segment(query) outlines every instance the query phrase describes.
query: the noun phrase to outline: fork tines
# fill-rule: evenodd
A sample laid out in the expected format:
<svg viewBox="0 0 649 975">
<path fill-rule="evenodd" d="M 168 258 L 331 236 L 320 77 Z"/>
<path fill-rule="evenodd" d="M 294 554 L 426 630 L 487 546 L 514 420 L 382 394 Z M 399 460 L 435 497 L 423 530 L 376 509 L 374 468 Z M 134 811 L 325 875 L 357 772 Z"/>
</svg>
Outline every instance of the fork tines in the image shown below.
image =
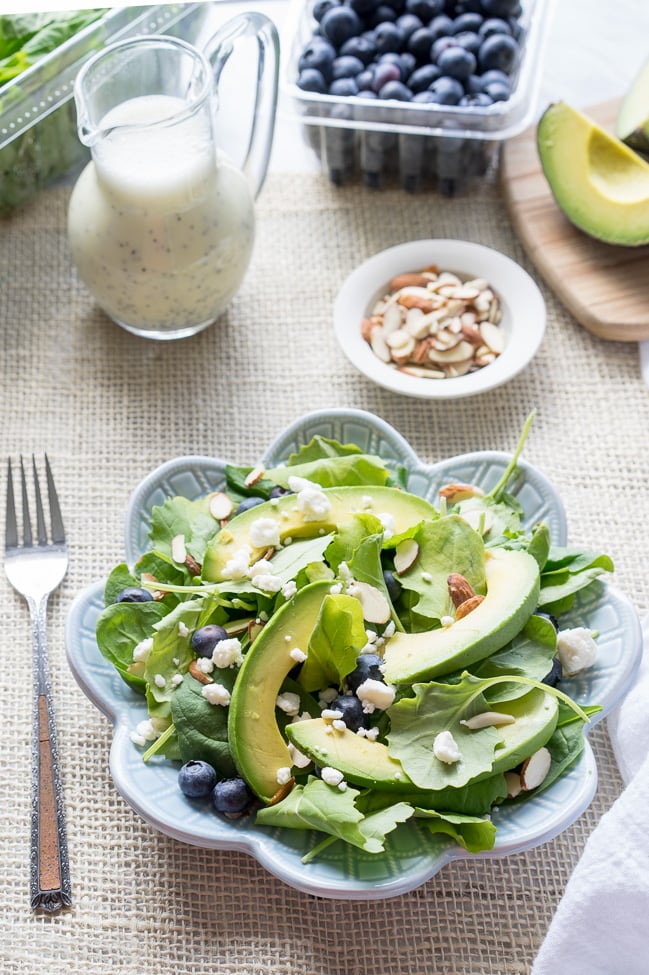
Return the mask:
<svg viewBox="0 0 649 975">
<path fill-rule="evenodd" d="M 58 498 L 48 457 L 45 453 L 44 458 L 44 467 L 50 513 L 50 539 L 52 544 L 62 544 L 65 540 L 64 528 Z M 19 530 L 14 489 L 11 458 L 7 470 L 7 486 L 5 548 L 14 548 L 19 546 Z M 28 483 L 23 456 L 19 459 L 20 475 L 20 487 L 22 514 L 22 545 L 27 548 L 34 544 L 30 506 Z M 33 495 L 35 504 L 36 522 L 36 541 L 39 546 L 48 545 L 48 533 L 44 510 L 38 469 L 34 455 L 32 455 Z"/>
</svg>

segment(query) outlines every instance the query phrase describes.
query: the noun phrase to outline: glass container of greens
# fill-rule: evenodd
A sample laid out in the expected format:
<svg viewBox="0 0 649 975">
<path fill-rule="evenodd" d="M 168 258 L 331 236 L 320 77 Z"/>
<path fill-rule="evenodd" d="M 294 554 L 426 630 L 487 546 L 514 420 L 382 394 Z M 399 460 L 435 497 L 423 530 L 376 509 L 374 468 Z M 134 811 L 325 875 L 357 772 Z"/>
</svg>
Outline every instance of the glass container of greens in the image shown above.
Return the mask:
<svg viewBox="0 0 649 975">
<path fill-rule="evenodd" d="M 73 97 L 73 83 L 79 68 L 94 52 L 110 42 L 141 34 L 172 33 L 193 42 L 211 4 L 171 4 L 0 16 L 0 214 L 6 214 L 29 199 L 45 186 L 76 171 L 88 160 L 88 149 L 78 140 L 76 113 Z"/>
</svg>

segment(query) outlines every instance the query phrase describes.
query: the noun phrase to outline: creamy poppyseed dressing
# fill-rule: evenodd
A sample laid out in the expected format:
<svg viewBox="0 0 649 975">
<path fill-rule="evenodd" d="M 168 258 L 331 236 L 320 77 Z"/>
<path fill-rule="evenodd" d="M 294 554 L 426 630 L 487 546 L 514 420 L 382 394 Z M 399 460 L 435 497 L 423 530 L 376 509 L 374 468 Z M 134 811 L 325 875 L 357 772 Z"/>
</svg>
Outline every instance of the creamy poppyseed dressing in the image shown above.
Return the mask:
<svg viewBox="0 0 649 975">
<path fill-rule="evenodd" d="M 68 225 L 71 252 L 82 280 L 108 315 L 127 328 L 154 333 L 183 333 L 211 323 L 224 309 L 240 286 L 251 256 L 254 237 L 253 196 L 246 177 L 215 147 L 205 131 L 205 122 L 195 115 L 168 125 L 141 124 L 170 119 L 185 108 L 185 102 L 173 96 L 155 95 L 130 99 L 110 111 L 100 123 L 103 131 L 118 126 L 105 136 L 75 186 L 70 203 Z"/>
</svg>

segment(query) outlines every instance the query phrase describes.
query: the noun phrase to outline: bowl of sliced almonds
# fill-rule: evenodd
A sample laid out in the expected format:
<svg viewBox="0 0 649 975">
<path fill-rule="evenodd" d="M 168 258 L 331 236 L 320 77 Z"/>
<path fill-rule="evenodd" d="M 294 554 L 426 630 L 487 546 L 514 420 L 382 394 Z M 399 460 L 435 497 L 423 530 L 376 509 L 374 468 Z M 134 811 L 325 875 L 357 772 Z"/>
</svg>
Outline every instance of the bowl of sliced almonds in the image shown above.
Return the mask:
<svg viewBox="0 0 649 975">
<path fill-rule="evenodd" d="M 394 392 L 419 398 L 446 399 L 475 395 L 497 387 L 521 372 L 534 357 L 545 332 L 546 310 L 541 292 L 529 274 L 508 256 L 477 243 L 451 239 L 432 239 L 407 242 L 375 254 L 354 270 L 345 281 L 334 303 L 334 328 L 339 344 L 353 365 L 369 379 Z"/>
</svg>

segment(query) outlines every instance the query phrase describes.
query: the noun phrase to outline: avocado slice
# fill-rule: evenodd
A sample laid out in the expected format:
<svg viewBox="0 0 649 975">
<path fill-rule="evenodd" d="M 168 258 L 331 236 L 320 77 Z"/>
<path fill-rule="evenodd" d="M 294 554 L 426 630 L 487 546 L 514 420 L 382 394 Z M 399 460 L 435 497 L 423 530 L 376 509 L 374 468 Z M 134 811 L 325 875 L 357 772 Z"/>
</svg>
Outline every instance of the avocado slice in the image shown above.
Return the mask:
<svg viewBox="0 0 649 975">
<path fill-rule="evenodd" d="M 390 756 L 388 747 L 381 742 L 373 741 L 348 730 L 342 731 L 332 730 L 330 723 L 320 718 L 292 723 L 286 728 L 287 735 L 297 748 L 320 766 L 327 765 L 337 769 L 344 774 L 346 780 L 360 787 L 398 793 L 412 793 L 417 796 L 416 801 L 427 808 L 447 808 L 453 797 L 453 787 L 441 790 L 420 790 L 408 777 L 399 761 Z M 477 781 L 516 767 L 548 741 L 556 728 L 558 716 L 558 705 L 555 696 L 535 687 L 520 698 L 499 704 L 490 709 L 510 714 L 515 718 L 514 722 L 497 728 L 502 740 L 490 771 L 471 780 Z M 461 753 L 461 741 L 457 741 Z"/>
<path fill-rule="evenodd" d="M 649 153 L 649 60 L 645 62 L 622 101 L 616 120 L 616 135 L 631 148 L 642 153 Z"/>
<path fill-rule="evenodd" d="M 540 119 L 537 130 L 537 147 L 543 170 L 554 197 L 568 219 L 577 227 L 592 237 L 608 243 L 630 246 L 638 246 L 649 242 L 649 164 L 623 142 L 608 133 L 587 116 L 560 100 L 549 106 Z"/>
<path fill-rule="evenodd" d="M 484 600 L 468 614 L 445 627 L 418 633 L 395 633 L 385 645 L 383 673 L 386 681 L 391 684 L 408 683 L 427 680 L 462 669 L 500 649 L 520 631 L 537 606 L 540 588 L 539 566 L 535 559 L 524 550 L 492 549 L 485 553 L 485 569 L 487 590 Z"/>
<path fill-rule="evenodd" d="M 285 679 L 297 663 L 290 653 L 296 646 L 305 652 L 325 596 L 330 592 L 331 581 L 322 580 L 311 584 L 298 591 L 293 598 L 281 607 L 257 637 L 246 654 L 233 689 L 228 713 L 228 737 L 235 765 L 252 790 L 266 803 L 271 802 L 281 790 L 283 784 L 278 781 L 278 770 L 291 768 L 292 760 L 287 744 L 278 724 L 276 712 L 276 700 Z"/>
<path fill-rule="evenodd" d="M 256 506 L 233 518 L 209 543 L 203 563 L 202 576 L 206 581 L 221 581 L 226 564 L 236 552 L 247 545 L 251 550 L 250 562 L 254 563 L 264 555 L 268 546 L 254 546 L 250 539 L 251 526 L 259 519 L 271 519 L 276 522 L 281 543 L 287 538 L 307 538 L 335 531 L 337 526 L 348 521 L 352 515 L 363 512 L 391 516 L 394 522 L 394 531 L 398 534 L 414 526 L 424 519 L 438 516 L 435 508 L 426 500 L 399 489 L 381 486 L 348 486 L 322 490 L 329 504 L 327 513 L 320 519 L 305 516 L 299 506 L 298 494 L 291 494 Z"/>
</svg>

